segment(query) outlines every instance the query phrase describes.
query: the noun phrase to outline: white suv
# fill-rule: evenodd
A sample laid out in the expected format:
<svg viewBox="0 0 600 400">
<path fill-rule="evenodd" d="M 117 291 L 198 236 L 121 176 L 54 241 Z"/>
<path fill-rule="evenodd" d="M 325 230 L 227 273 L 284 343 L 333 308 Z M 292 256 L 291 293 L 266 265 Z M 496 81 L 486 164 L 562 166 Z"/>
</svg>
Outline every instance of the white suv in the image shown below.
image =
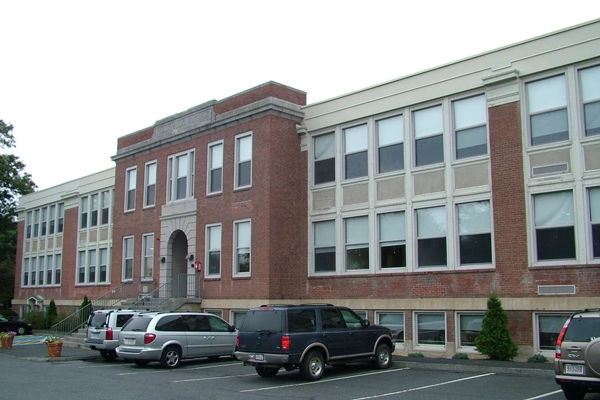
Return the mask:
<svg viewBox="0 0 600 400">
<path fill-rule="evenodd" d="M 133 310 L 111 309 L 99 310 L 93 311 L 88 320 L 88 327 L 85 340 L 84 345 L 89 347 L 93 350 L 98 350 L 103 358 L 108 361 L 114 360 L 117 356 L 115 350 L 118 345 L 119 332 L 125 323 L 133 316 L 140 314 L 140 311 Z"/>
</svg>

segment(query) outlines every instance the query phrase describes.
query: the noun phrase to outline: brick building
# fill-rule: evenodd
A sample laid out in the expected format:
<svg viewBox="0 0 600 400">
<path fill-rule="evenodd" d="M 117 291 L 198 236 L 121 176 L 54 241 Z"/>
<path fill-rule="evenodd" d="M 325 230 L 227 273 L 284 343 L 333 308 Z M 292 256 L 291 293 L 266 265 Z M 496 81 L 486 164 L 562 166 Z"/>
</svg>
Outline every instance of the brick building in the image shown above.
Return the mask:
<svg viewBox="0 0 600 400">
<path fill-rule="evenodd" d="M 114 170 L 22 197 L 21 202 L 15 304 L 22 311 L 52 298 L 63 306 L 78 306 L 84 292 L 91 300 L 129 285 L 133 295 L 143 298 L 163 289 L 166 297 L 183 299 L 177 306 L 212 311 L 237 324 L 249 307 L 268 302 L 330 302 L 352 307 L 371 320 L 394 328 L 400 353 L 418 352 L 449 356 L 457 352 L 476 353 L 472 342 L 480 328 L 488 294 L 495 293 L 501 298 L 522 358 L 538 352 L 552 357 L 555 337 L 570 310 L 600 306 L 600 36 L 600 19 L 454 62 L 305 107 L 305 93 L 271 82 L 219 101 L 212 101 L 156 122 L 153 126 L 119 138 Z M 45 234 L 43 247 L 38 224 L 43 224 L 51 206 L 64 209 L 64 233 Z M 49 249 L 62 257 L 61 282 L 31 280 L 47 270 Z M 107 198 L 107 225 L 103 218 Z"/>
</svg>

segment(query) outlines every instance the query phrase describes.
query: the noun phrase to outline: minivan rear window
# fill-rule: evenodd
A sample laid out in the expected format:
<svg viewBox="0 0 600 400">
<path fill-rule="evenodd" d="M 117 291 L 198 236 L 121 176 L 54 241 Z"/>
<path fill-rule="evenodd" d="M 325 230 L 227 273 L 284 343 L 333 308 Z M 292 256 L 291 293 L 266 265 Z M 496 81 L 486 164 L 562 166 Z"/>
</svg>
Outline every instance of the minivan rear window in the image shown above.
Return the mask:
<svg viewBox="0 0 600 400">
<path fill-rule="evenodd" d="M 282 325 L 283 317 L 283 311 L 279 310 L 249 310 L 239 331 L 252 332 L 260 332 L 281 333 L 283 329 Z"/>
<path fill-rule="evenodd" d="M 576 316 L 570 322 L 565 336 L 564 341 L 581 342 L 589 342 L 594 339 L 600 337 L 600 318 L 580 318 Z"/>
<path fill-rule="evenodd" d="M 151 317 L 141 317 L 134 316 L 126 322 L 121 331 L 130 331 L 145 332 L 152 319 Z"/>
</svg>

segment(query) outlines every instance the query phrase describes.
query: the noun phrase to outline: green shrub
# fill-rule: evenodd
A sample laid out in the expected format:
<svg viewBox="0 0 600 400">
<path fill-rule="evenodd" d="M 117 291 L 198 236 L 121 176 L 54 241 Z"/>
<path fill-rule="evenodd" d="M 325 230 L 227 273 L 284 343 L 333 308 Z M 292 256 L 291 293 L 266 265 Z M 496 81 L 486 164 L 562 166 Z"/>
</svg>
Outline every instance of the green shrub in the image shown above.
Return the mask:
<svg viewBox="0 0 600 400">
<path fill-rule="evenodd" d="M 48 307 L 46 311 L 46 326 L 48 327 L 52 327 L 57 321 L 57 309 L 54 300 L 51 300 Z"/>
<path fill-rule="evenodd" d="M 488 298 L 486 311 L 482 321 L 482 328 L 480 333 L 474 341 L 474 345 L 479 352 L 489 357 L 490 359 L 504 361 L 511 360 L 518 355 L 518 347 L 514 342 L 508 328 L 508 317 L 499 299 L 496 295 L 492 294 Z"/>
<path fill-rule="evenodd" d="M 549 359 L 541 354 L 536 354 L 528 358 L 527 362 L 532 363 L 547 363 Z"/>
<path fill-rule="evenodd" d="M 425 356 L 421 353 L 410 353 L 409 352 L 408 357 L 423 357 Z"/>
<path fill-rule="evenodd" d="M 79 320 L 81 324 L 86 323 L 89 317 L 92 312 L 92 304 L 90 300 L 88 300 L 87 295 L 84 295 L 84 297 L 79 310 Z"/>
<path fill-rule="evenodd" d="M 465 360 L 469 359 L 469 358 L 468 354 L 462 353 L 455 353 L 452 357 L 452 359 L 465 359 Z"/>
<path fill-rule="evenodd" d="M 31 311 L 26 313 L 23 317 L 26 321 L 30 323 L 34 329 L 44 329 L 48 328 L 46 325 L 46 317 L 44 312 L 40 311 Z"/>
</svg>

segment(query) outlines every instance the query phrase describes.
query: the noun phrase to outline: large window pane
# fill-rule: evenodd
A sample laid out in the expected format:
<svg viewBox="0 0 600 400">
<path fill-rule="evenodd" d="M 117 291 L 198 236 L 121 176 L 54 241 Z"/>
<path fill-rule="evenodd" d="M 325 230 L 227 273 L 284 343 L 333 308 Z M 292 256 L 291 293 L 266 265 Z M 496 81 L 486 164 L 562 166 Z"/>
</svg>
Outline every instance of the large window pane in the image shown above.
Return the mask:
<svg viewBox="0 0 600 400">
<path fill-rule="evenodd" d="M 330 133 L 314 137 L 314 185 L 335 181 L 335 137 L 334 133 Z"/>
<path fill-rule="evenodd" d="M 344 130 L 345 150 L 345 179 L 350 179 L 369 175 L 368 174 L 368 128 L 366 124 Z"/>
<path fill-rule="evenodd" d="M 236 234 L 235 242 L 236 244 L 236 257 L 235 272 L 239 274 L 244 273 L 250 273 L 250 254 L 251 232 L 250 221 L 246 222 L 239 222 L 235 224 Z"/>
<path fill-rule="evenodd" d="M 593 258 L 600 258 L 600 187 L 589 188 L 589 196 L 590 214 L 591 226 L 592 246 Z"/>
<path fill-rule="evenodd" d="M 377 121 L 378 147 L 378 173 L 384 173 L 404 169 L 404 120 L 402 115 L 393 117 Z"/>
<path fill-rule="evenodd" d="M 537 315 L 539 336 L 538 338 L 539 350 L 547 350 L 551 351 L 555 350 L 556 342 L 564 324 L 569 317 L 568 313 L 563 315 Z"/>
<path fill-rule="evenodd" d="M 490 205 L 489 201 L 476 202 L 461 204 L 457 205 L 458 213 L 458 217 L 460 244 L 460 265 L 492 263 L 491 228 L 491 224 Z"/>
<path fill-rule="evenodd" d="M 487 154 L 487 120 L 486 116 L 487 112 L 486 100 L 484 95 L 481 95 L 453 102 L 454 120 L 454 126 L 456 138 L 456 157 L 457 159 L 485 154 Z"/>
<path fill-rule="evenodd" d="M 252 135 L 246 135 L 248 136 L 241 137 L 237 139 L 237 183 L 236 187 L 250 186 L 251 182 L 252 148 Z"/>
<path fill-rule="evenodd" d="M 416 314 L 417 324 L 417 345 L 445 345 L 446 332 L 445 327 L 445 314 L 441 313 L 442 314 Z"/>
<path fill-rule="evenodd" d="M 356 270 L 369 269 L 369 232 L 368 217 L 363 217 L 349 218 L 345 220 L 346 250 L 346 270 Z"/>
<path fill-rule="evenodd" d="M 482 325 L 483 315 L 459 315 L 460 333 L 460 340 L 459 347 L 468 346 L 474 346 L 474 341 L 479 335 L 481 331 Z"/>
<path fill-rule="evenodd" d="M 600 134 L 600 66 L 589 68 L 580 71 L 582 99 L 584 104 L 585 128 L 586 136 L 596 135 Z"/>
<path fill-rule="evenodd" d="M 530 116 L 531 144 L 536 145 L 560 141 L 568 139 L 567 95 L 566 78 L 564 75 L 557 76 L 533 82 L 527 84 L 528 108 Z"/>
<path fill-rule="evenodd" d="M 394 312 L 390 313 L 377 313 L 377 318 L 376 323 L 380 325 L 384 326 L 392 330 L 393 337 L 397 343 L 404 343 L 404 313 L 400 312 Z"/>
<path fill-rule="evenodd" d="M 379 234 L 380 246 L 381 268 L 397 268 L 406 266 L 406 244 L 405 221 L 405 212 L 394 212 L 394 213 L 379 214 Z"/>
<path fill-rule="evenodd" d="M 415 147 L 416 157 L 416 166 L 421 166 L 443 162 L 443 121 L 442 106 L 437 106 L 413 112 L 414 120 Z"/>
<path fill-rule="evenodd" d="M 335 221 L 314 222 L 314 249 L 315 253 L 314 258 L 314 264 L 315 272 L 330 272 L 336 270 L 335 241 L 336 241 L 335 230 Z"/>
<path fill-rule="evenodd" d="M 534 205 L 537 251 L 537 260 L 574 259 L 576 255 L 575 240 L 574 217 L 573 195 L 571 191 L 564 191 L 551 193 L 534 195 Z"/>
<path fill-rule="evenodd" d="M 221 243 L 221 226 L 212 226 L 208 228 L 208 250 L 209 254 L 208 263 L 208 275 L 220 275 L 220 265 Z"/>
<path fill-rule="evenodd" d="M 418 251 L 418 267 L 439 266 L 447 266 L 446 233 L 446 211 L 444 206 L 417 210 L 417 223 Z"/>
</svg>

